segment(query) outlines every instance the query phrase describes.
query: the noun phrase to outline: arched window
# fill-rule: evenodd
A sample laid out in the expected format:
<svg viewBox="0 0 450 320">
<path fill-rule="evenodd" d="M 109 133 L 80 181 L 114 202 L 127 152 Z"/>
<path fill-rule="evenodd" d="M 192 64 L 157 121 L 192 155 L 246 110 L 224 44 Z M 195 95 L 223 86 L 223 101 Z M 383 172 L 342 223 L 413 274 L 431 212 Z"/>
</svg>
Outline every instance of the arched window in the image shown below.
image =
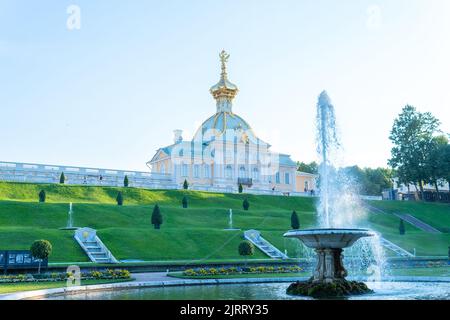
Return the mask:
<svg viewBox="0 0 450 320">
<path fill-rule="evenodd" d="M 198 164 L 194 165 L 194 176 L 195 178 L 199 178 L 200 176 L 200 169 Z"/>
<path fill-rule="evenodd" d="M 241 166 L 239 169 L 239 177 L 241 178 L 245 178 L 246 174 L 246 170 L 244 166 Z"/>
<path fill-rule="evenodd" d="M 285 174 L 285 184 L 290 184 L 290 175 L 287 171 Z"/>
<path fill-rule="evenodd" d="M 278 172 L 276 172 L 275 177 L 275 182 L 276 184 L 280 184 L 280 173 Z"/>
<path fill-rule="evenodd" d="M 227 179 L 232 179 L 232 167 L 231 165 L 227 165 L 226 167 L 225 174 Z"/>
<path fill-rule="evenodd" d="M 204 167 L 204 177 L 206 178 L 210 178 L 210 166 L 207 164 L 205 164 Z"/>
<path fill-rule="evenodd" d="M 253 168 L 252 175 L 252 179 L 255 180 L 259 180 L 259 172 L 258 168 Z"/>
</svg>

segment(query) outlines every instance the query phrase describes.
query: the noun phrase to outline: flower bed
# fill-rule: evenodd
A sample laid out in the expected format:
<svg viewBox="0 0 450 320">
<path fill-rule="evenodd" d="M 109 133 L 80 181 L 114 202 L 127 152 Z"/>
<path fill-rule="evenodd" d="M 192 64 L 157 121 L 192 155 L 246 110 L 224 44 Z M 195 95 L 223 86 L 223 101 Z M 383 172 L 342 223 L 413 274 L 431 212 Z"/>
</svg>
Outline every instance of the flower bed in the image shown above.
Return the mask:
<svg viewBox="0 0 450 320">
<path fill-rule="evenodd" d="M 7 275 L 0 275 L 0 283 L 11 283 L 34 282 L 44 282 L 73 281 L 75 280 L 75 275 L 72 273 L 45 273 L 41 274 L 29 274 Z M 115 270 L 111 269 L 108 269 L 104 271 L 98 271 L 84 272 L 80 274 L 80 280 L 118 279 L 130 279 L 131 275 L 129 271 L 125 269 L 119 269 Z"/>
<path fill-rule="evenodd" d="M 287 266 L 271 267 L 260 266 L 256 267 L 238 267 L 216 268 L 210 268 L 188 269 L 184 271 L 182 275 L 196 277 L 194 276 L 209 276 L 222 275 L 245 274 L 253 274 L 288 273 L 297 273 L 303 271 L 303 269 L 297 266 Z"/>
</svg>

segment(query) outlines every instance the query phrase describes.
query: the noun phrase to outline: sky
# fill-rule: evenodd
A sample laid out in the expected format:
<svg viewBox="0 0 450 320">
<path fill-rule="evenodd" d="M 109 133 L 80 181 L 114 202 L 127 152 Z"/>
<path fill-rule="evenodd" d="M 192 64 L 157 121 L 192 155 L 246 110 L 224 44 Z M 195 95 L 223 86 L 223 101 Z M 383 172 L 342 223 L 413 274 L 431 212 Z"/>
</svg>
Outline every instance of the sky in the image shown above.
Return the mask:
<svg viewBox="0 0 450 320">
<path fill-rule="evenodd" d="M 441 129 L 450 133 L 450 1 L 446 0 L 328 0 L 310 1 L 292 0 L 138 1 L 89 0 L 51 1 L 0 0 L 0 161 L 25 162 L 146 171 L 148 162 L 158 148 L 173 143 L 173 129 L 182 129 L 184 139 L 190 139 L 202 122 L 216 112 L 215 102 L 208 89 L 219 80 L 220 66 L 218 55 L 223 48 L 229 53 L 228 78 L 240 88 L 232 110 L 247 121 L 261 139 L 270 143 L 273 151 L 290 154 L 295 161 L 316 161 L 315 132 L 315 117 L 317 97 L 325 89 L 333 101 L 345 155 L 345 164 L 366 167 L 385 166 L 390 154 L 389 132 L 395 118 L 406 104 L 414 105 L 419 111 L 429 111 L 442 122 Z"/>
</svg>

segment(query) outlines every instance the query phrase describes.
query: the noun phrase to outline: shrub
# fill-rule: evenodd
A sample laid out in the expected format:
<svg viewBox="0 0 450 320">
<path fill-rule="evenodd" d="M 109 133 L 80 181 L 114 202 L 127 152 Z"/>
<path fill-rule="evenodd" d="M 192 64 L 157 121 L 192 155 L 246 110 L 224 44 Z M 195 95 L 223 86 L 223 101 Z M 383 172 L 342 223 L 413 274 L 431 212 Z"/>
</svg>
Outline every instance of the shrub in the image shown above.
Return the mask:
<svg viewBox="0 0 450 320">
<path fill-rule="evenodd" d="M 254 253 L 254 246 L 250 241 L 246 240 L 243 240 L 239 245 L 238 249 L 239 255 L 244 256 L 252 256 Z"/>
<path fill-rule="evenodd" d="M 185 178 L 183 185 L 183 189 L 187 190 L 189 186 L 189 184 Z"/>
<path fill-rule="evenodd" d="M 123 197 L 122 192 L 119 191 L 117 197 L 116 196 L 117 205 L 122 206 L 123 204 Z"/>
<path fill-rule="evenodd" d="M 291 225 L 292 229 L 297 230 L 300 228 L 300 225 L 298 216 L 295 210 L 292 212 L 291 219 Z"/>
<path fill-rule="evenodd" d="M 163 222 L 162 214 L 161 213 L 158 205 L 157 203 L 154 207 L 151 219 L 151 223 L 153 224 L 155 229 L 160 229 L 160 226 Z"/>
<path fill-rule="evenodd" d="M 188 203 L 187 198 L 186 196 L 183 196 L 182 201 L 182 206 L 183 208 L 187 208 L 188 207 Z"/>
<path fill-rule="evenodd" d="M 246 197 L 243 202 L 243 209 L 246 211 L 248 211 L 250 205 Z"/>
<path fill-rule="evenodd" d="M 125 175 L 124 180 L 124 187 L 128 187 L 129 185 L 129 180 L 127 175 Z"/>
<path fill-rule="evenodd" d="M 40 203 L 44 203 L 46 199 L 46 194 L 45 190 L 41 190 L 39 193 L 39 201 Z"/>
<path fill-rule="evenodd" d="M 63 171 L 60 176 L 60 182 L 59 180 L 60 184 L 64 184 L 65 182 L 65 176 Z"/>
<path fill-rule="evenodd" d="M 400 221 L 399 227 L 399 231 L 400 235 L 405 235 L 406 229 L 405 231 L 405 226 L 402 218 Z"/>
<path fill-rule="evenodd" d="M 243 187 L 241 183 L 240 183 L 238 187 L 238 192 L 241 193 L 243 192 Z"/>
<path fill-rule="evenodd" d="M 48 259 L 52 251 L 52 246 L 50 242 L 46 240 L 36 240 L 32 245 L 30 249 L 31 253 L 33 257 L 40 260 L 39 262 L 38 273 L 40 273 L 41 264 L 42 260 Z"/>
</svg>

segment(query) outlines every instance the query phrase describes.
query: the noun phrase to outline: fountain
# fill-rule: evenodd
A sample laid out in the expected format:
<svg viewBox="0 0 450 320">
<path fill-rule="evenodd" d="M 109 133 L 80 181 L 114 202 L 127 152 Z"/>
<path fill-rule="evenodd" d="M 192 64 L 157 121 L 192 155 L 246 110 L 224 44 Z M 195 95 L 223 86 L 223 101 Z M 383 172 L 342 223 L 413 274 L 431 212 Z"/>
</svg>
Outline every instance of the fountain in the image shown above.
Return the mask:
<svg viewBox="0 0 450 320">
<path fill-rule="evenodd" d="M 228 222 L 229 227 L 223 230 L 232 231 L 236 231 L 241 229 L 233 228 L 233 214 L 232 209 L 229 209 L 229 224 Z"/>
<path fill-rule="evenodd" d="M 69 205 L 68 218 L 66 227 L 60 228 L 60 230 L 75 230 L 79 228 L 73 226 L 73 213 L 72 202 L 70 202 Z"/>
<path fill-rule="evenodd" d="M 343 263 L 343 250 L 350 247 L 361 238 L 376 236 L 374 232 L 366 229 L 340 228 L 335 227 L 343 222 L 350 224 L 348 217 L 341 218 L 337 215 L 348 214 L 344 212 L 339 212 L 340 208 L 336 200 L 339 195 L 337 190 L 332 186 L 335 182 L 333 173 L 334 165 L 332 160 L 336 155 L 339 144 L 336 132 L 334 109 L 325 90 L 320 96 L 317 107 L 318 150 L 321 160 L 319 169 L 320 183 L 320 199 L 318 208 L 319 222 L 322 229 L 315 229 L 299 231 L 290 231 L 283 235 L 289 238 L 296 238 L 303 242 L 306 246 L 315 250 L 317 257 L 317 264 L 310 281 L 293 283 L 287 290 L 287 294 L 317 297 L 338 297 L 372 292 L 364 283 L 346 280 L 347 273 Z"/>
</svg>

